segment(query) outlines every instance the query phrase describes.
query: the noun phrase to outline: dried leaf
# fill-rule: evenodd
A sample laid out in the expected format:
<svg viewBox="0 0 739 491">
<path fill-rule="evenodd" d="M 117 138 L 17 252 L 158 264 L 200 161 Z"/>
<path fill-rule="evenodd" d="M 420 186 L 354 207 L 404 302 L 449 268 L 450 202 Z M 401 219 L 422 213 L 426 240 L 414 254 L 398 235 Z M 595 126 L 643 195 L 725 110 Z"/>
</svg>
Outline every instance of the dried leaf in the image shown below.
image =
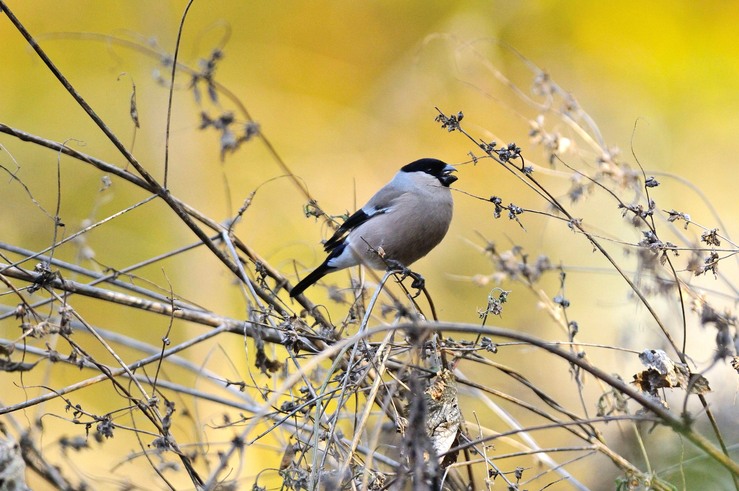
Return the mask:
<svg viewBox="0 0 739 491">
<path fill-rule="evenodd" d="M 427 433 L 431 439 L 436 455 L 444 454 L 453 446 L 458 434 L 462 419 L 461 413 L 458 402 L 457 385 L 453 373 L 447 369 L 443 369 L 438 373 L 424 393 L 428 410 L 428 416 L 426 422 Z"/>
<path fill-rule="evenodd" d="M 681 388 L 689 390 L 693 393 L 701 394 L 710 391 L 710 387 L 705 377 L 691 373 L 687 365 L 682 363 L 671 360 L 663 350 L 653 350 L 644 350 L 638 357 L 647 368 L 647 369 L 634 375 L 632 383 L 644 392 L 659 399 L 658 390 L 665 388 Z"/>
</svg>

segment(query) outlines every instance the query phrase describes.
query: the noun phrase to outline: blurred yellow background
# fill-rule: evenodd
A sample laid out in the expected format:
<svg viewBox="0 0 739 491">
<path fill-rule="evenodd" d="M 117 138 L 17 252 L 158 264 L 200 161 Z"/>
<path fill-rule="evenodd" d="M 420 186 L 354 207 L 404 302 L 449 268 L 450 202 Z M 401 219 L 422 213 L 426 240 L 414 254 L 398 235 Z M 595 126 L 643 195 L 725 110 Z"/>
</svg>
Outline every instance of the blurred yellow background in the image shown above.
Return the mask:
<svg viewBox="0 0 739 491">
<path fill-rule="evenodd" d="M 225 53 L 216 70 L 216 80 L 240 98 L 284 161 L 326 212 L 337 215 L 357 208 L 404 164 L 428 155 L 457 165 L 467 161 L 474 145 L 458 133 L 448 133 L 433 121 L 438 107 L 447 114 L 464 111 L 464 125 L 476 138 L 517 143 L 528 161 L 547 169 L 544 153 L 529 142 L 528 132 L 536 110 L 523 102 L 487 68 L 492 65 L 528 95 L 534 75 L 525 64 L 537 64 L 578 101 L 597 124 L 608 146 L 620 147 L 623 160 L 639 163 L 663 184 L 653 192 L 659 209 L 679 209 L 709 229 L 718 226 L 708 207 L 686 185 L 662 174 L 676 174 L 705 192 L 730 233 L 739 227 L 734 161 L 739 153 L 739 6 L 730 2 L 567 2 L 541 1 L 289 2 L 194 2 L 184 25 L 179 61 L 194 68 L 217 47 Z M 115 42 L 119 38 L 172 53 L 185 2 L 9 1 L 9 6 L 75 87 L 152 174 L 162 180 L 164 161 L 167 90 L 156 79 L 170 75 L 157 59 Z M 614 343 L 636 351 L 650 346 L 658 331 L 628 299 L 624 283 L 612 273 L 583 237 L 572 235 L 565 225 L 531 214 L 520 217 L 526 230 L 506 218 L 494 220 L 490 205 L 459 193 L 455 195 L 455 218 L 445 242 L 414 267 L 425 276 L 442 320 L 476 323 L 492 284 L 482 289 L 467 278 L 493 273 L 488 260 L 471 245 L 483 246 L 480 235 L 494 241 L 501 251 L 522 243 L 532 258 L 543 254 L 571 269 L 567 291 L 583 342 Z M 221 163 L 218 136 L 214 131 L 198 131 L 200 106 L 196 103 L 186 74 L 179 72 L 173 102 L 168 181 L 173 194 L 218 221 L 227 221 L 252 191 L 258 190 L 235 234 L 293 281 L 324 260 L 319 241 L 330 233 L 323 224 L 302 214 L 306 201 L 258 141 L 248 142 Z M 0 122 L 70 146 L 122 167 L 126 163 L 51 75 L 4 16 L 0 15 Z M 121 268 L 196 240 L 173 216 L 171 223 L 147 223 L 148 211 L 139 209 L 87 235 L 86 242 L 101 264 Z M 183 259 L 153 266 L 146 273 L 163 286 L 170 282 L 176 292 L 222 314 L 243 318 L 245 306 L 228 273 L 203 251 Z M 119 180 L 104 194 L 100 192 L 100 173 L 63 157 L 61 213 L 68 234 L 82 227 L 84 219 L 99 220 L 146 197 Z M 51 221 L 30 203 L 21 187 L 0 179 L 0 240 L 38 250 L 51 244 Z M 18 173 L 47 211 L 55 210 L 57 156 L 2 134 L 0 163 Z M 461 165 L 456 188 L 485 198 L 495 194 L 524 207 L 545 210 L 544 203 L 495 165 Z M 558 339 L 563 337 L 536 308 L 536 297 L 511 283 L 502 286 L 513 291 L 503 315 L 492 323 Z M 635 356 L 624 360 L 598 351 L 599 362 L 628 379 L 640 366 Z M 156 345 L 162 333 L 134 320 L 128 333 Z M 713 335 L 694 331 L 690 342 L 705 346 L 700 362 L 709 360 Z M 596 201 L 583 215 L 620 215 L 613 203 Z M 141 128 L 135 132 L 129 114 L 132 82 L 135 86 Z M 550 372 L 517 366 L 542 385 L 549 384 Z M 554 272 L 543 283 L 550 298 L 558 294 L 559 280 Z M 87 321 L 103 325 L 111 312 L 91 309 Z M 1 337 L 12 339 L 18 334 L 11 319 L 0 324 Z M 73 262 L 79 250 L 73 245 L 59 250 L 59 257 Z M 679 317 L 668 302 L 660 311 L 679 327 Z M 349 277 L 343 272 L 327 278 L 327 283 L 346 285 Z M 564 195 L 570 184 L 553 176 L 552 186 Z M 552 383 L 552 393 L 565 398 L 572 396 Z M 569 155 L 578 168 L 585 164 L 583 155 Z M 520 352 L 500 356 L 514 365 Z M 711 275 L 696 280 L 714 289 Z M 624 241 L 638 242 L 638 233 L 629 232 Z M 223 108 L 234 109 L 223 97 Z"/>
</svg>

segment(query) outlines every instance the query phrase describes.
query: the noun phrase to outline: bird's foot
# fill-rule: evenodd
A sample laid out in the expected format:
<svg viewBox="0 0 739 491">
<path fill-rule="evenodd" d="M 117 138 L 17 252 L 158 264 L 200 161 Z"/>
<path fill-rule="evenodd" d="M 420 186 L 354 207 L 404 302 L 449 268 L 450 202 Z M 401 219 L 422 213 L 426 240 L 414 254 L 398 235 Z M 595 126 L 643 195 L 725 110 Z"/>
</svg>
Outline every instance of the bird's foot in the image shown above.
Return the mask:
<svg viewBox="0 0 739 491">
<path fill-rule="evenodd" d="M 399 281 L 401 282 L 406 278 L 410 276 L 413 280 L 411 284 L 411 288 L 415 289 L 416 293 L 412 298 L 417 298 L 425 287 L 425 279 L 418 273 L 414 272 L 398 261 L 386 259 L 388 265 L 388 269 L 392 271 L 398 272 L 401 276 Z"/>
<path fill-rule="evenodd" d="M 412 281 L 411 287 L 417 290 L 416 296 L 420 295 L 421 291 L 425 288 L 425 280 L 422 275 L 411 271 L 409 275 L 413 278 L 413 283 Z"/>
</svg>

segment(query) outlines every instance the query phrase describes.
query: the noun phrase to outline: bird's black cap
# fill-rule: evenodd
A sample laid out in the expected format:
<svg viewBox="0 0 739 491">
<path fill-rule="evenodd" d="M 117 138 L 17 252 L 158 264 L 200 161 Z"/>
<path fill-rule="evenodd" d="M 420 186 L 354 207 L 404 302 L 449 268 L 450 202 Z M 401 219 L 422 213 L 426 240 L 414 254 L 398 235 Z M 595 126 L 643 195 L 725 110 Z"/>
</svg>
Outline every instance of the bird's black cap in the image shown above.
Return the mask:
<svg viewBox="0 0 739 491">
<path fill-rule="evenodd" d="M 437 178 L 443 185 L 448 187 L 448 186 L 459 178 L 450 174 L 452 172 L 456 171 L 456 169 L 450 165 L 440 160 L 431 158 L 424 158 L 415 161 L 402 167 L 401 171 L 406 173 L 417 172 L 424 172 Z"/>
</svg>

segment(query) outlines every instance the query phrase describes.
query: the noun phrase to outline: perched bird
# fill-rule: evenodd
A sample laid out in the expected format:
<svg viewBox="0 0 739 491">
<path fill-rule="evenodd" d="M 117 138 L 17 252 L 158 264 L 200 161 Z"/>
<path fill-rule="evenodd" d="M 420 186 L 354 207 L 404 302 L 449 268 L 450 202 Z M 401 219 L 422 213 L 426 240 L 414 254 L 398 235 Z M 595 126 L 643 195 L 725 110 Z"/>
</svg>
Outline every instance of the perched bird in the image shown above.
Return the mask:
<svg viewBox="0 0 739 491">
<path fill-rule="evenodd" d="M 453 202 L 449 186 L 458 179 L 452 174 L 456 168 L 437 159 L 425 158 L 406 165 L 359 210 L 348 218 L 323 246 L 329 254 L 326 260 L 292 289 L 290 296 L 295 297 L 328 273 L 361 264 L 380 270 L 389 269 L 407 271 L 407 267 L 430 252 L 443 238 L 447 232 L 452 218 Z"/>
</svg>

